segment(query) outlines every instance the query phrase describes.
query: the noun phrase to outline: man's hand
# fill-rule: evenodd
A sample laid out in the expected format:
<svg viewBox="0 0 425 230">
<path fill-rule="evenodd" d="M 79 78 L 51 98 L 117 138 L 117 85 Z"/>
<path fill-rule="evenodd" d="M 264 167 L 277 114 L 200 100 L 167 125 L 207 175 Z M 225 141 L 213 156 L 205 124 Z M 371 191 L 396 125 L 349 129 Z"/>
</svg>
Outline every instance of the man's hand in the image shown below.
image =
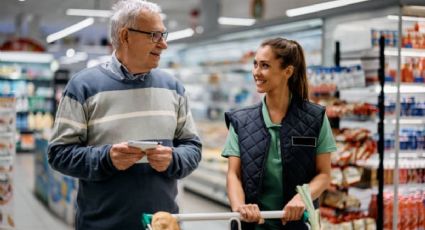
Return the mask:
<svg viewBox="0 0 425 230">
<path fill-rule="evenodd" d="M 148 161 L 152 168 L 159 172 L 162 172 L 166 170 L 170 164 L 172 160 L 172 148 L 160 145 L 158 145 L 157 148 L 153 149 L 148 149 L 145 151 L 147 156 Z"/>
<path fill-rule="evenodd" d="M 145 155 L 146 154 L 142 151 L 140 149 L 128 146 L 126 142 L 122 142 L 122 143 L 112 145 L 112 147 L 109 153 L 113 164 L 118 170 L 125 170 L 132 166 L 133 165 Z"/>
<path fill-rule="evenodd" d="M 305 209 L 305 205 L 304 203 L 298 194 L 297 194 L 288 202 L 284 208 L 284 215 L 282 219 L 282 224 L 286 224 L 287 221 L 295 221 L 300 220 L 302 216 Z"/>
</svg>

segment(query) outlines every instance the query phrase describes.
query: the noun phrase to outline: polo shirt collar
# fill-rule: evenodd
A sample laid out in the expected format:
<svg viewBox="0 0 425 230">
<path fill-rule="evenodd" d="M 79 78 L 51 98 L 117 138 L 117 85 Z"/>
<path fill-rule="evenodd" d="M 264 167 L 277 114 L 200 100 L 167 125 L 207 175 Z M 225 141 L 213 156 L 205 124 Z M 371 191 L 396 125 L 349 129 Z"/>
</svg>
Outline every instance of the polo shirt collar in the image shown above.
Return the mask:
<svg viewBox="0 0 425 230">
<path fill-rule="evenodd" d="M 119 76 L 121 80 L 137 80 L 139 79 L 143 81 L 145 77 L 149 75 L 150 72 L 144 73 L 134 74 L 130 73 L 126 67 L 117 59 L 115 51 L 114 51 L 112 55 L 111 62 L 111 67 L 114 73 L 115 72 Z"/>
<path fill-rule="evenodd" d="M 262 113 L 265 124 L 267 128 L 280 127 L 281 127 L 281 125 L 280 123 L 278 124 L 272 122 L 270 117 L 266 103 L 266 96 L 264 96 L 262 100 Z M 290 94 L 289 97 L 289 103 L 291 103 L 292 99 L 292 94 Z"/>
</svg>

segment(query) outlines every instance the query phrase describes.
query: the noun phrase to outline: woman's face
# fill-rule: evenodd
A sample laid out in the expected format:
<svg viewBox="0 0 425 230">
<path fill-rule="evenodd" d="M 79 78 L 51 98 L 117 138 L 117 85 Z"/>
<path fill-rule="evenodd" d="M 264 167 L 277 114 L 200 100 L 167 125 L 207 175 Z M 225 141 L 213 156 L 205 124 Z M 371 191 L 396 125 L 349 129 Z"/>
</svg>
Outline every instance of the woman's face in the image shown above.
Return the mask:
<svg viewBox="0 0 425 230">
<path fill-rule="evenodd" d="M 254 60 L 252 72 L 258 93 L 271 93 L 276 91 L 280 91 L 287 88 L 288 79 L 292 74 L 292 66 L 282 69 L 281 65 L 281 61 L 276 58 L 270 46 L 259 47 L 256 53 Z"/>
</svg>

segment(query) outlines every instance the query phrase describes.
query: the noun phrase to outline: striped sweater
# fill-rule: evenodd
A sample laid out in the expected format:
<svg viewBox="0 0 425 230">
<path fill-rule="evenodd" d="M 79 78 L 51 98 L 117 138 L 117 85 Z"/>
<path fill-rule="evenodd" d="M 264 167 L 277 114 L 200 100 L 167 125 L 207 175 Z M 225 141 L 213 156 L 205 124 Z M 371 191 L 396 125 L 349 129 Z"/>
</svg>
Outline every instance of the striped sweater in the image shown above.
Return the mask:
<svg viewBox="0 0 425 230">
<path fill-rule="evenodd" d="M 76 229 L 141 229 L 140 220 L 141 213 L 153 213 L 161 210 L 176 213 L 178 209 L 175 199 L 177 194 L 177 180 L 188 175 L 197 167 L 201 157 L 201 145 L 188 104 L 188 99 L 181 83 L 166 73 L 156 69 L 141 78 L 131 79 L 121 76 L 111 62 L 78 72 L 68 83 L 58 108 L 53 132 L 48 149 L 48 160 L 51 167 L 62 173 L 79 179 L 77 202 Z M 113 165 L 108 153 L 113 144 L 129 140 L 159 140 L 164 145 L 173 147 L 173 159 L 168 169 L 160 174 L 147 164 L 137 164 L 124 171 L 118 171 Z"/>
</svg>

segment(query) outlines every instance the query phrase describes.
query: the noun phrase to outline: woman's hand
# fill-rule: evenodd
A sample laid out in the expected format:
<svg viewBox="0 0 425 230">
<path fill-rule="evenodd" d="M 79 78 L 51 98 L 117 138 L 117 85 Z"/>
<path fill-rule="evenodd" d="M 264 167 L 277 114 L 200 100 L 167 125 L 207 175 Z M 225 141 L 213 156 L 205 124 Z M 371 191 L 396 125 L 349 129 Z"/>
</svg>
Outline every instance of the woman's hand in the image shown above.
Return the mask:
<svg viewBox="0 0 425 230">
<path fill-rule="evenodd" d="M 287 203 L 283 210 L 284 210 L 284 215 L 282 219 L 282 224 L 286 224 L 286 222 L 291 221 L 295 221 L 300 220 L 303 214 L 305 209 L 305 205 L 300 196 L 297 194 Z"/>
<path fill-rule="evenodd" d="M 247 222 L 254 223 L 258 223 L 260 224 L 264 223 L 264 219 L 261 218 L 260 210 L 257 204 L 244 204 L 237 207 L 236 211 L 240 213 L 241 215 L 241 220 Z"/>
</svg>

